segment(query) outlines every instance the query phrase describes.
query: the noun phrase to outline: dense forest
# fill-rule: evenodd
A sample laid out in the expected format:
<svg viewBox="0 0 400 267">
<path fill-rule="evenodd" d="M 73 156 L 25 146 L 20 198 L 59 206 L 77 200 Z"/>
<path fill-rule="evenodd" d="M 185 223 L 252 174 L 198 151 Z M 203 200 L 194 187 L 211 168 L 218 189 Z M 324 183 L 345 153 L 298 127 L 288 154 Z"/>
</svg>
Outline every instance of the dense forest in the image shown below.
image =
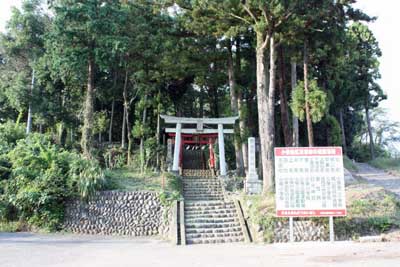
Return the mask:
<svg viewBox="0 0 400 267">
<path fill-rule="evenodd" d="M 69 166 L 69 173 L 82 177 L 82 170 L 92 170 L 92 176 L 104 168 L 127 164 L 142 170 L 163 168 L 164 149 L 160 114 L 191 117 L 219 117 L 240 115 L 227 157 L 240 176 L 244 175 L 247 159 L 246 141 L 249 136 L 259 137 L 262 155 L 262 169 L 265 191 L 272 190 L 274 173 L 273 164 L 273 148 L 277 146 L 342 146 L 345 154 L 357 160 L 366 160 L 389 153 L 384 148 L 395 137 L 384 135 L 399 126 L 382 119 L 376 127 L 372 126 L 379 103 L 387 97 L 376 81 L 380 77 L 378 60 L 381 54 L 377 41 L 367 25 L 376 19 L 353 7 L 355 0 L 301 0 L 295 1 L 273 0 L 269 1 L 255 0 L 127 0 L 123 1 L 111 0 L 24 0 L 21 9 L 15 8 L 0 41 L 0 118 L 2 137 L 0 141 L 2 180 L 23 175 L 29 177 L 40 162 L 28 163 L 28 152 L 47 147 L 59 151 L 46 155 L 68 162 L 66 158 L 59 159 L 61 151 L 72 154 L 77 166 Z M 70 185 L 80 192 L 88 190 L 86 184 L 97 183 L 93 177 L 81 182 L 78 177 Z M 32 165 L 31 173 L 21 173 L 25 165 Z"/>
</svg>

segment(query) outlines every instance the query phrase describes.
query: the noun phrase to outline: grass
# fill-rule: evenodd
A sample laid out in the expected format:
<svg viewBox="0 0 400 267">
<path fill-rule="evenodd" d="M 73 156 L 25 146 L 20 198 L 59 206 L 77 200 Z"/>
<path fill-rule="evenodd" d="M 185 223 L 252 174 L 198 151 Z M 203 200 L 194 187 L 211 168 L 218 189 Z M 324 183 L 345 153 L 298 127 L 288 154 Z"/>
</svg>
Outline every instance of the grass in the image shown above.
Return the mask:
<svg viewBox="0 0 400 267">
<path fill-rule="evenodd" d="M 341 240 L 350 237 L 355 238 L 366 235 L 375 235 L 386 232 L 392 229 L 400 229 L 400 201 L 391 193 L 380 187 L 373 186 L 366 183 L 357 183 L 346 187 L 346 195 L 347 217 L 335 218 L 335 231 Z M 241 195 L 240 199 L 246 214 L 250 219 L 251 228 L 255 229 L 254 234 L 259 235 L 256 239 L 269 243 L 273 241 L 274 237 L 273 233 L 276 221 L 287 221 L 287 218 L 279 218 L 275 217 L 275 197 L 273 193 L 261 196 L 251 196 Z M 323 223 L 327 226 L 328 222 L 327 218 L 312 218 L 313 221 Z"/>
<path fill-rule="evenodd" d="M 368 163 L 375 167 L 383 170 L 388 171 L 400 176 L 400 158 L 376 158 Z"/>
<path fill-rule="evenodd" d="M 158 191 L 162 190 L 162 179 L 159 174 L 147 172 L 143 174 L 136 170 L 124 167 L 119 169 L 107 170 L 105 174 L 107 179 L 108 184 L 107 189 L 115 190 L 130 191 Z"/>
<path fill-rule="evenodd" d="M 139 171 L 125 167 L 119 169 L 107 170 L 105 174 L 107 183 L 106 189 L 109 190 L 132 191 L 147 191 L 160 192 L 161 203 L 165 206 L 169 206 L 170 207 L 173 201 L 181 199 L 182 195 L 182 181 L 180 177 L 172 174 L 166 173 L 162 175 L 155 173 L 151 173 L 149 172 L 141 174 Z M 165 184 L 163 185 L 163 180 Z"/>
<path fill-rule="evenodd" d="M 348 170 L 354 172 L 356 172 L 358 169 L 354 162 L 349 158 L 346 156 L 343 157 L 344 167 Z"/>
<path fill-rule="evenodd" d="M 15 232 L 20 231 L 21 226 L 19 222 L 0 222 L 0 232 Z"/>
</svg>

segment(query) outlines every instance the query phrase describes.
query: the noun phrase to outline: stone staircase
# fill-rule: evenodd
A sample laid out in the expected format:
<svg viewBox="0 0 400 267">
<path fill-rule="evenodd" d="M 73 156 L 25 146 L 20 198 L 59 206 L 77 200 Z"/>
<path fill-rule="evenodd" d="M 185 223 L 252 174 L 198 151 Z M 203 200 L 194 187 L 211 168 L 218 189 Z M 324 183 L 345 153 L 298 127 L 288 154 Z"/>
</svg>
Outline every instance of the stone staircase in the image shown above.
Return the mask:
<svg viewBox="0 0 400 267">
<path fill-rule="evenodd" d="M 183 176 L 184 204 L 185 227 L 186 241 L 187 244 L 230 243 L 228 242 L 241 242 L 245 241 L 242 226 L 240 222 L 237 209 L 235 203 L 224 199 L 223 189 L 220 180 L 211 176 L 201 176 L 205 170 L 187 170 L 188 176 Z"/>
</svg>

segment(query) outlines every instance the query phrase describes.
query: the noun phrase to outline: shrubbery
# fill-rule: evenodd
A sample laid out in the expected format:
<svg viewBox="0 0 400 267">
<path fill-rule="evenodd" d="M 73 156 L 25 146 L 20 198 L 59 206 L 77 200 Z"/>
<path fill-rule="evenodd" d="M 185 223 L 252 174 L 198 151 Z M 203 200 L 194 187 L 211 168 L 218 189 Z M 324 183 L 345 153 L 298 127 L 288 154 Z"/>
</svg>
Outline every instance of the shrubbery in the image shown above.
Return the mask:
<svg viewBox="0 0 400 267">
<path fill-rule="evenodd" d="M 78 196 L 85 198 L 101 187 L 104 181 L 104 175 L 96 160 L 87 160 L 75 152 L 66 151 L 52 142 L 48 136 L 40 134 L 31 134 L 24 139 L 24 135 L 10 134 L 6 131 L 2 131 L 4 124 L 0 128 L 0 141 L 2 145 L 2 161 L 0 193 L 0 220 L 4 221 L 17 220 L 26 222 L 30 226 L 45 228 L 51 230 L 57 229 L 63 221 L 65 203 L 68 198 Z M 12 131 L 19 131 L 18 125 Z M 12 140 L 11 136 L 17 137 Z"/>
</svg>

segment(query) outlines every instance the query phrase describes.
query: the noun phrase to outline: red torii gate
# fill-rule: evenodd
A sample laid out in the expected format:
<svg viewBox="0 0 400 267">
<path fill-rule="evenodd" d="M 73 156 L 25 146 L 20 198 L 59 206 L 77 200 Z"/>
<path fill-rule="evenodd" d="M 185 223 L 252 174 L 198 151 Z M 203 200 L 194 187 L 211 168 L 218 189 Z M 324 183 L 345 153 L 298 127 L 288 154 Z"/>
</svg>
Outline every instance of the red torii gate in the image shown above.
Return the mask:
<svg viewBox="0 0 400 267">
<path fill-rule="evenodd" d="M 183 161 L 183 149 L 185 145 L 193 144 L 198 145 L 208 145 L 209 147 L 209 167 L 211 168 L 215 168 L 216 163 L 215 162 L 215 156 L 213 146 L 218 137 L 217 133 L 213 134 L 181 134 L 182 141 L 181 142 L 180 147 L 179 162 L 179 166 L 182 167 Z M 175 133 L 167 133 L 169 138 L 170 136 L 172 144 L 175 144 Z"/>
<path fill-rule="evenodd" d="M 224 134 L 232 134 L 234 133 L 233 129 L 224 129 L 224 125 L 229 125 L 233 126 L 238 117 L 239 116 L 220 118 L 195 118 L 179 117 L 164 115 L 159 115 L 164 120 L 166 124 L 174 124 L 175 128 L 166 128 L 165 130 L 167 134 L 174 134 L 174 151 L 172 169 L 173 172 L 177 172 L 182 163 L 182 147 L 183 143 L 202 142 L 209 144 L 211 139 L 212 140 L 218 139 L 219 162 L 220 168 L 219 168 L 221 176 L 226 176 L 227 170 L 225 156 Z M 185 128 L 184 125 L 190 126 L 195 124 L 197 128 Z M 212 155 L 214 167 L 215 165 L 215 157 Z M 186 140 L 181 140 L 186 134 Z M 204 125 L 210 125 L 208 129 Z"/>
</svg>

